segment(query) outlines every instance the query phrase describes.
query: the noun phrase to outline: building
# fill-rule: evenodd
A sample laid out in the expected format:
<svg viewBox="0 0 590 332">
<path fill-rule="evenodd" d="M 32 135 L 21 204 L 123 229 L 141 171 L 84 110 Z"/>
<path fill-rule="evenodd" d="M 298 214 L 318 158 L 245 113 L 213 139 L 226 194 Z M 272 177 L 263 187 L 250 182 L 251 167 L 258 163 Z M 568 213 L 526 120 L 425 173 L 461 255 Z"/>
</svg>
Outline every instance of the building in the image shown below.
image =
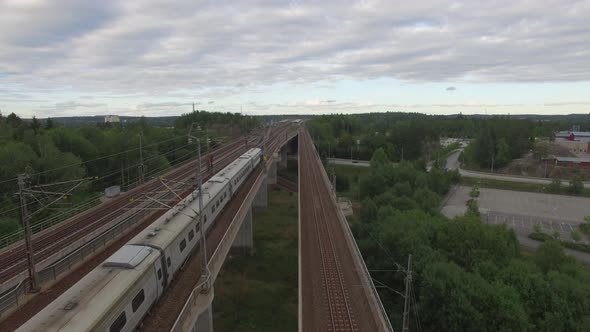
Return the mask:
<svg viewBox="0 0 590 332">
<path fill-rule="evenodd" d="M 106 115 L 104 118 L 104 122 L 107 123 L 120 123 L 121 121 L 119 117 L 120 116 L 114 115 Z"/>
<path fill-rule="evenodd" d="M 555 133 L 555 143 L 566 148 L 571 152 L 576 153 L 590 153 L 590 132 L 572 131 L 561 131 Z"/>
<path fill-rule="evenodd" d="M 570 167 L 590 169 L 590 158 L 586 158 L 566 157 L 550 157 L 546 159 L 553 163 L 557 166 L 561 166 Z"/>
</svg>

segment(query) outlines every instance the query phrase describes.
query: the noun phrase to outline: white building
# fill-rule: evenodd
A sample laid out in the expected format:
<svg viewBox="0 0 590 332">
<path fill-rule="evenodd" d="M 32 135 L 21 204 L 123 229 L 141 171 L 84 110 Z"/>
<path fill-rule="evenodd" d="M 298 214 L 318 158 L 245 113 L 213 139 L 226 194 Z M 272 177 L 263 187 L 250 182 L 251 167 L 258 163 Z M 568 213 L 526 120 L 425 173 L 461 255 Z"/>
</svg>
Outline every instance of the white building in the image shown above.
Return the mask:
<svg viewBox="0 0 590 332">
<path fill-rule="evenodd" d="M 121 122 L 119 116 L 115 115 L 106 115 L 104 118 L 104 122 L 107 123 L 119 123 Z"/>
</svg>

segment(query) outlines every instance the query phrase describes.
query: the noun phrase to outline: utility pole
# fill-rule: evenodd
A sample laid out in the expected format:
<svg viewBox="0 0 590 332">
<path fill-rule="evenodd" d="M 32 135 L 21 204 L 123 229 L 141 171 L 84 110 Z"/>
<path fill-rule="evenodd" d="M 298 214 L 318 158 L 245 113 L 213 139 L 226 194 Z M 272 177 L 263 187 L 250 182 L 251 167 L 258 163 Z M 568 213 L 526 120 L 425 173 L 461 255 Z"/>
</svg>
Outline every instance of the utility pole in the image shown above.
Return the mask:
<svg viewBox="0 0 590 332">
<path fill-rule="evenodd" d="M 142 133 L 139 134 L 140 140 L 140 164 L 138 165 L 139 179 L 140 184 L 143 184 L 144 182 L 144 165 L 143 161 L 142 142 Z"/>
<path fill-rule="evenodd" d="M 405 289 L 405 295 L 403 319 L 403 323 L 402 332 L 406 332 L 409 331 L 409 321 L 410 301 L 412 281 L 412 266 L 411 268 L 412 261 L 412 257 L 411 253 L 408 257 L 408 267 L 406 272 Z"/>
<path fill-rule="evenodd" d="M 195 123 L 192 123 L 188 135 L 188 140 L 190 144 L 192 139 L 197 139 L 197 182 L 199 205 L 198 218 L 198 222 L 200 229 L 201 236 L 200 243 L 200 250 L 202 255 L 201 262 L 201 277 L 204 282 L 203 287 L 203 292 L 208 292 L 210 288 L 209 281 L 209 274 L 207 257 L 206 234 L 202 216 L 203 212 L 202 184 L 201 153 L 201 142 L 200 138 L 191 135 L 192 130 Z"/>
<path fill-rule="evenodd" d="M 202 259 L 201 274 L 206 281 L 204 289 L 208 291 L 209 289 L 209 280 L 208 267 L 207 256 L 206 237 L 205 228 L 203 224 L 203 220 L 202 216 L 203 212 L 202 184 L 201 165 L 201 148 L 200 139 L 197 139 L 198 166 L 197 173 L 197 182 L 199 193 L 199 212 L 198 216 L 201 233 L 201 245 Z"/>
<path fill-rule="evenodd" d="M 31 287 L 30 291 L 34 293 L 39 291 L 39 287 L 38 276 L 35 265 L 33 245 L 32 242 L 32 232 L 30 222 L 30 218 L 27 207 L 28 183 L 30 179 L 28 175 L 24 174 L 20 174 L 18 177 L 19 192 L 20 206 L 21 214 L 20 212 L 21 223 L 24 229 L 25 236 L 26 252 L 28 264 L 28 269 Z"/>
</svg>

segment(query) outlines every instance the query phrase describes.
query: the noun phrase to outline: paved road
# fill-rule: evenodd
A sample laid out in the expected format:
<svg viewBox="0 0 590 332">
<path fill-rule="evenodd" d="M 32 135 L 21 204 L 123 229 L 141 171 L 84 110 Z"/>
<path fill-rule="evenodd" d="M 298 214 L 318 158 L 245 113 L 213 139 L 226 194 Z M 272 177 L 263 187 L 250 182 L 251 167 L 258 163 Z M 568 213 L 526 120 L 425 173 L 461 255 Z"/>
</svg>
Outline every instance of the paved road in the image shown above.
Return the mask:
<svg viewBox="0 0 590 332">
<path fill-rule="evenodd" d="M 371 166 L 369 161 L 359 160 L 355 160 L 336 158 L 328 158 L 328 162 L 333 164 L 351 166 L 367 167 Z"/>
<path fill-rule="evenodd" d="M 451 154 L 447 159 L 446 168 L 452 170 L 458 169 L 461 176 L 479 178 L 492 179 L 506 181 L 525 183 L 542 184 L 549 184 L 551 181 L 551 179 L 532 177 L 510 175 L 506 175 L 484 172 L 473 171 L 467 170 L 460 168 L 460 164 L 458 159 L 461 152 L 460 150 Z M 570 185 L 568 180 L 562 180 L 562 185 L 566 186 Z M 584 182 L 584 186 L 587 188 L 590 188 L 590 182 Z"/>
</svg>

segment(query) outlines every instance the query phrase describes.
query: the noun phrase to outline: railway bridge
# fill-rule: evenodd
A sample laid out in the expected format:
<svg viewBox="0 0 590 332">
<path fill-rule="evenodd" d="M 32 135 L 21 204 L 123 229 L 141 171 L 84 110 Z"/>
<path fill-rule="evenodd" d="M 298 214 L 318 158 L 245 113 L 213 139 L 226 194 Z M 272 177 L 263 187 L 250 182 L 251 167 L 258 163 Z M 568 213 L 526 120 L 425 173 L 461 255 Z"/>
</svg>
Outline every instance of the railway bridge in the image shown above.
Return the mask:
<svg viewBox="0 0 590 332">
<path fill-rule="evenodd" d="M 268 185 L 277 182 L 277 167 L 286 164 L 289 149 L 298 154 L 299 174 L 299 331 L 388 331 L 392 329 L 346 221 L 335 202 L 335 195 L 305 127 L 289 125 L 274 128 L 255 144 L 264 148 L 264 161 L 248 178 L 237 194 L 228 204 L 208 232 L 206 240 L 208 250 L 206 254 L 208 273 L 201 274 L 202 256 L 198 248 L 185 264 L 173 282 L 140 325 L 140 331 L 213 331 L 212 310 L 211 304 L 214 297 L 214 283 L 228 254 L 253 254 L 252 209 L 266 209 L 268 202 Z M 30 312 L 25 309 L 10 317 L 0 324 L 0 329 L 9 330 L 17 327 L 44 306 L 42 298 L 29 306 Z M 235 149 L 234 154 L 227 152 L 226 165 L 241 150 Z M 141 206 L 126 211 L 143 210 Z M 156 216 L 145 221 L 148 225 Z M 182 193 L 188 196 L 190 189 Z"/>
</svg>

